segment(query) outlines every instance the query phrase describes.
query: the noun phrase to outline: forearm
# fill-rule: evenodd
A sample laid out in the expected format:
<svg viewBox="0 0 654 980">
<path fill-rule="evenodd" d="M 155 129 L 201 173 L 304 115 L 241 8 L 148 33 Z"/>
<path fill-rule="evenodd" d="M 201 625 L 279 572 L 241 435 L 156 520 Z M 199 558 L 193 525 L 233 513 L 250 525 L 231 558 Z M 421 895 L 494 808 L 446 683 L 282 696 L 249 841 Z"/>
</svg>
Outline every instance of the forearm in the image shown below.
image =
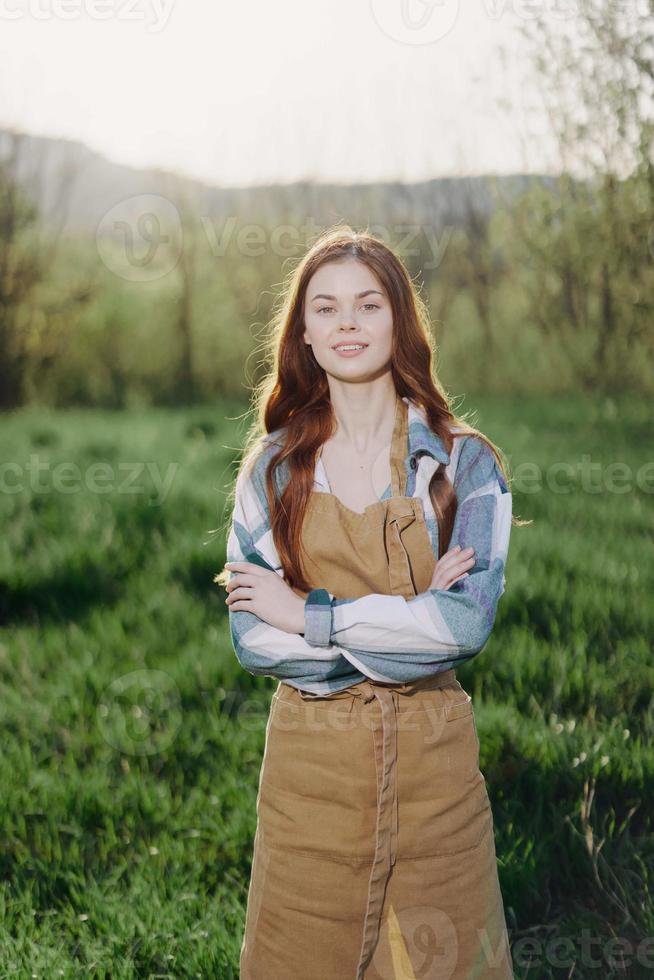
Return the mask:
<svg viewBox="0 0 654 980">
<path fill-rule="evenodd" d="M 247 613 L 235 612 L 231 614 L 232 640 L 237 659 L 243 668 L 254 675 L 271 676 L 317 694 L 327 694 L 334 689 L 339 689 L 367 678 L 389 683 L 404 683 L 422 678 L 460 662 L 472 655 L 468 653 L 437 658 L 428 653 L 414 653 L 410 658 L 404 650 L 376 653 L 365 650 L 348 649 L 341 645 L 316 646 L 308 644 L 300 634 L 292 634 L 272 627 Z M 256 622 L 240 635 L 239 617 L 249 617 Z"/>
<path fill-rule="evenodd" d="M 237 659 L 243 668 L 254 675 L 265 675 L 284 680 L 293 679 L 299 687 L 303 681 L 311 685 L 332 680 L 352 671 L 352 667 L 343 656 L 341 650 L 332 645 L 317 648 L 308 644 L 301 634 L 288 632 L 269 625 L 250 612 L 229 610 L 229 618 L 232 643 Z"/>
<path fill-rule="evenodd" d="M 401 654 L 373 654 L 366 651 L 349 650 L 343 649 L 343 655 L 355 668 L 368 678 L 372 680 L 386 683 L 407 683 L 431 676 L 439 672 L 459 665 L 470 658 L 470 654 L 461 654 L 457 656 L 444 659 L 413 658 L 409 659 Z"/>
<path fill-rule="evenodd" d="M 373 594 L 351 600 L 333 598 L 324 590 L 315 590 L 308 595 L 305 634 L 307 642 L 316 648 L 333 645 L 380 656 L 397 656 L 423 663 L 473 656 L 483 648 L 493 626 L 498 599 L 503 590 L 503 562 L 498 561 L 495 567 L 475 576 L 471 575 L 457 591 L 436 589 L 425 592 L 409 600 L 397 595 Z"/>
</svg>

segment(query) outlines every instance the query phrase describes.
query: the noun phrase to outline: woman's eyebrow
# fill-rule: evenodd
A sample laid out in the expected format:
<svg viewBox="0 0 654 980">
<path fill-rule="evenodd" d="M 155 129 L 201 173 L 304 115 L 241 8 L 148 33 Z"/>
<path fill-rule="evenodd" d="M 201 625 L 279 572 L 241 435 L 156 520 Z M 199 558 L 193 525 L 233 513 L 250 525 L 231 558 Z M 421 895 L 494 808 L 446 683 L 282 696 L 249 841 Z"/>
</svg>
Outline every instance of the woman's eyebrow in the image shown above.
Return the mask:
<svg viewBox="0 0 654 980">
<path fill-rule="evenodd" d="M 376 293 L 383 297 L 383 294 L 379 290 L 373 289 L 369 289 L 356 294 L 355 295 L 355 299 L 362 298 L 366 296 L 371 294 Z M 317 294 L 312 297 L 312 301 L 317 299 L 336 300 L 336 296 L 325 294 Z"/>
</svg>

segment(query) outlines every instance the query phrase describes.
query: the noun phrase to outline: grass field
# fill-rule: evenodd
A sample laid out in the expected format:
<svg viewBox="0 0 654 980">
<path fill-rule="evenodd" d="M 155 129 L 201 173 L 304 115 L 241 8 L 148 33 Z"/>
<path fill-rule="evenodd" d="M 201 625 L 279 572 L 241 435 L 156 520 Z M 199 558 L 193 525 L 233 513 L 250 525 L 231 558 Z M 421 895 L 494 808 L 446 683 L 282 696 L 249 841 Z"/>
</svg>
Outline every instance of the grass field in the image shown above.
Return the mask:
<svg viewBox="0 0 654 980">
<path fill-rule="evenodd" d="M 239 666 L 231 647 L 223 592 L 211 582 L 224 560 L 223 507 L 244 429 L 234 419 L 244 407 L 233 404 L 174 412 L 26 411 L 1 419 L 2 474 L 0 547 L 1 886 L 0 977 L 236 978 L 255 822 L 255 801 L 272 678 L 252 677 Z M 517 977 L 650 977 L 654 972 L 654 906 L 649 890 L 654 864 L 651 815 L 654 810 L 654 561 L 654 451 L 652 405 L 625 397 L 587 401 L 558 396 L 550 399 L 468 398 L 460 410 L 479 409 L 475 423 L 508 453 L 514 476 L 514 512 L 535 524 L 513 529 L 504 592 L 494 632 L 484 652 L 456 672 L 474 700 L 484 772 L 493 804 L 499 867 Z"/>
</svg>

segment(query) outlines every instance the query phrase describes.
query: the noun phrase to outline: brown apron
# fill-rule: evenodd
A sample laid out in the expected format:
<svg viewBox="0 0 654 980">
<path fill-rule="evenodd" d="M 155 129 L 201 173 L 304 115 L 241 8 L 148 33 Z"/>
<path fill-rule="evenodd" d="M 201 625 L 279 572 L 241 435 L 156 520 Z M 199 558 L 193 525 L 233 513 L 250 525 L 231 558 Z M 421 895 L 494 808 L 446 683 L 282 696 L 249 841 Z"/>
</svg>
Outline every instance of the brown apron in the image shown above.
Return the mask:
<svg viewBox="0 0 654 980">
<path fill-rule="evenodd" d="M 510 980 L 514 977 L 498 876 L 491 808 L 484 777 L 479 768 L 479 744 L 471 699 L 457 680 L 453 668 L 419 681 L 395 685 L 366 680 L 333 695 L 318 697 L 280 681 L 271 702 L 257 798 L 257 826 L 240 963 L 240 980 Z M 338 597 L 354 598 L 371 593 L 399 594 L 408 599 L 429 587 L 436 562 L 420 499 L 405 496 L 408 428 L 407 405 L 398 395 L 391 451 L 392 496 L 369 505 L 363 514 L 350 510 L 331 493 L 313 491 L 302 530 L 311 581 Z"/>
</svg>

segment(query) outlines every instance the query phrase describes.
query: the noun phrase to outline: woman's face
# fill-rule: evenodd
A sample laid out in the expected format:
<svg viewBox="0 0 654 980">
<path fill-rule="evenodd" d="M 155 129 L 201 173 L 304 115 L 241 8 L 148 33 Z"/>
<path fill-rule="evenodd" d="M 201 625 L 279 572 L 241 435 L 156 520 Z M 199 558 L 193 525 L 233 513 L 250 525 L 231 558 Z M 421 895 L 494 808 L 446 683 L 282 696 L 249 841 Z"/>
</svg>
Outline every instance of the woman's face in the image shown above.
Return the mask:
<svg viewBox="0 0 654 980">
<path fill-rule="evenodd" d="M 393 323 L 390 302 L 381 284 L 375 275 L 364 263 L 353 257 L 326 262 L 312 275 L 307 287 L 305 299 L 305 324 L 304 341 L 312 346 L 316 360 L 327 373 L 346 380 L 359 380 L 375 377 L 390 366 Z M 344 345 L 363 345 L 363 349 L 339 352 L 335 347 Z"/>
</svg>

